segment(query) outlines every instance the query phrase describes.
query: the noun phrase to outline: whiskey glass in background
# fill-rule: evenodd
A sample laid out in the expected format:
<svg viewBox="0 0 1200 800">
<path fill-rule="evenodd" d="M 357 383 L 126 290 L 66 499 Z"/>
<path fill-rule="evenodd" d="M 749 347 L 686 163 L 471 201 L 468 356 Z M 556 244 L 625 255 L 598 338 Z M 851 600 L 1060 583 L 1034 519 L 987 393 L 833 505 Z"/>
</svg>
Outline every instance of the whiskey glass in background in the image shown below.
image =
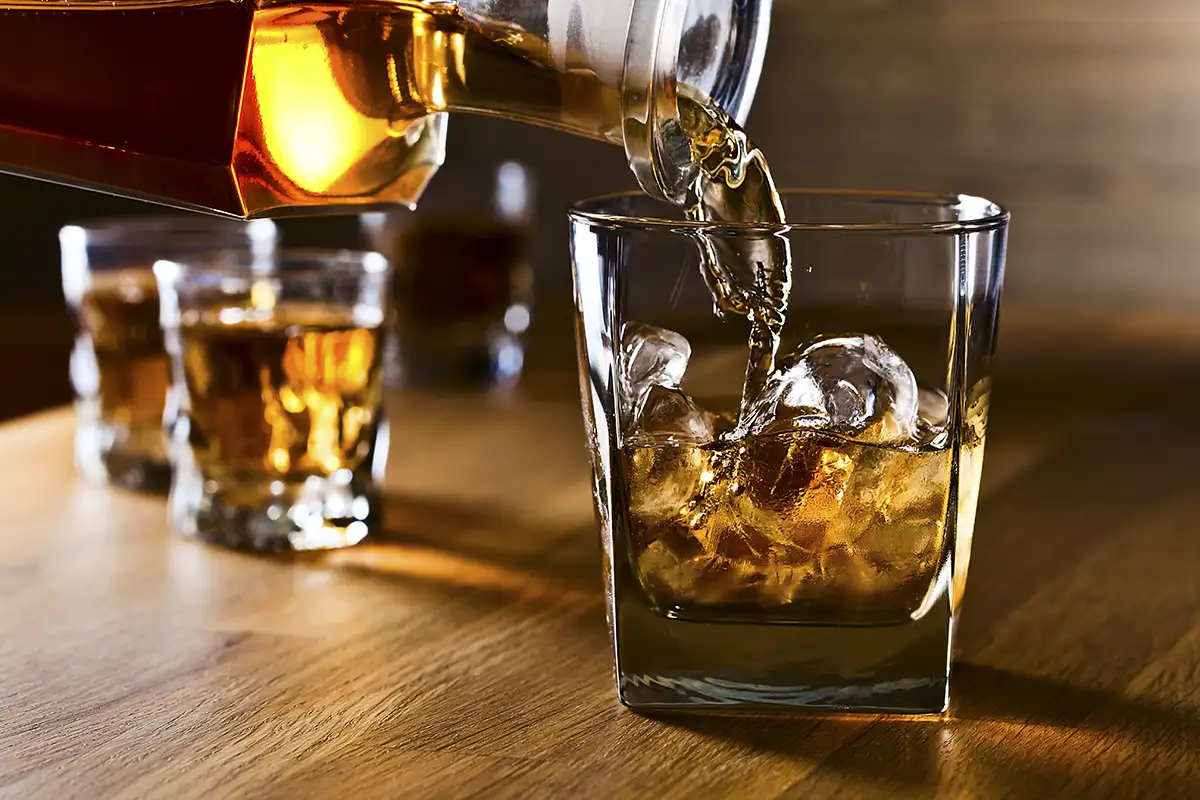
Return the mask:
<svg viewBox="0 0 1200 800">
<path fill-rule="evenodd" d="M 591 446 L 620 699 L 633 708 L 805 708 L 868 712 L 939 713 L 947 708 L 952 640 L 966 579 L 982 463 L 1008 217 L 1001 208 L 981 198 L 843 192 L 784 192 L 788 226 L 702 225 L 638 195 L 618 195 L 582 202 L 570 213 L 582 392 Z M 748 254 L 773 239 L 786 239 L 793 263 L 786 320 L 772 377 L 742 405 L 748 355 L 748 319 L 731 313 L 719 321 L 697 257 L 697 244 Z"/>
<path fill-rule="evenodd" d="M 335 548 L 357 544 L 381 525 L 380 485 L 387 456 L 388 428 L 382 404 L 382 351 L 389 271 L 385 257 L 375 252 L 282 249 L 262 259 L 229 252 L 176 261 L 159 261 L 155 267 L 161 298 L 161 319 L 181 406 L 171 445 L 175 471 L 169 504 L 172 523 L 180 533 L 209 542 L 242 549 L 296 551 Z"/>
<path fill-rule="evenodd" d="M 527 256 L 533 221 L 533 178 L 525 167 L 516 162 L 505 162 L 497 168 L 491 194 L 474 185 L 455 192 L 453 206 L 440 205 L 431 197 L 416 211 L 371 212 L 360 217 L 368 246 L 383 253 L 393 265 L 394 338 L 389 347 L 388 380 L 393 385 L 440 389 L 481 389 L 510 386 L 518 382 L 524 362 L 524 335 L 531 322 L 533 276 Z"/>
<path fill-rule="evenodd" d="M 276 246 L 276 226 L 266 219 L 248 223 L 190 213 L 87 221 L 64 227 L 59 231 L 64 296 L 77 321 L 77 335 L 70 363 L 70 375 L 76 397 L 77 418 L 75 459 L 78 470 L 89 480 L 137 490 L 167 491 L 171 477 L 164 439 L 164 411 L 169 422 L 171 414 L 169 362 L 160 328 L 158 292 L 152 267 L 157 259 L 183 257 L 200 251 L 223 250 L 267 254 Z"/>
</svg>

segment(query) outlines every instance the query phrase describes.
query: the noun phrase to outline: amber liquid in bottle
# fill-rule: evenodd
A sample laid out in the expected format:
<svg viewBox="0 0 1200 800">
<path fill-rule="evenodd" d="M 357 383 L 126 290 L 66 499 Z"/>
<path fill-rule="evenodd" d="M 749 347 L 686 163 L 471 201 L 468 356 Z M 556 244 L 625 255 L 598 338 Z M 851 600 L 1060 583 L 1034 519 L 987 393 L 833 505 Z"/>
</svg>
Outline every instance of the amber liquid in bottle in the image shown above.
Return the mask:
<svg viewBox="0 0 1200 800">
<path fill-rule="evenodd" d="M 450 108 L 522 119 L 620 143 L 617 95 L 589 73 L 555 70 L 543 40 L 516 29 L 481 29 L 467 22 L 453 6 L 398 0 L 327 4 L 178 0 L 58 3 L 41 0 L 0 0 L 0 169 L 240 216 L 275 215 L 339 206 L 415 202 L 443 159 L 444 121 L 428 116 Z"/>
</svg>

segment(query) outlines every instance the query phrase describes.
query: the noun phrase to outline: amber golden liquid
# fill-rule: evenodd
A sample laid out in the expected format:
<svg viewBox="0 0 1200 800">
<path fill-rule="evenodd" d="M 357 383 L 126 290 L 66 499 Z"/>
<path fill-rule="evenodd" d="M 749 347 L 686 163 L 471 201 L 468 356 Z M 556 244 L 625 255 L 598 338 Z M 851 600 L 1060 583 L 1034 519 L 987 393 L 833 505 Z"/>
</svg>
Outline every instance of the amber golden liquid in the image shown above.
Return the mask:
<svg viewBox="0 0 1200 800">
<path fill-rule="evenodd" d="M 376 433 L 382 387 L 381 328 L 358 326 L 348 315 L 315 306 L 276 307 L 268 320 L 221 322 L 221 312 L 206 313 L 180 329 L 182 356 L 189 400 L 190 442 L 199 471 L 205 478 L 252 482 L 326 476 L 343 469 L 354 471 L 370 456 Z M 235 316 L 255 313 L 232 308 Z"/>
<path fill-rule="evenodd" d="M 126 193 L 243 216 L 274 215 L 339 204 L 414 203 L 442 159 L 444 127 L 427 115 L 451 109 L 498 115 L 558 127 L 582 135 L 620 143 L 618 97 L 591 74 L 555 71 L 543 42 L 516 29 L 483 31 L 467 22 L 452 5 L 427 5 L 411 0 L 370 0 L 352 3 L 242 2 L 214 0 L 48 3 L 37 0 L 0 0 L 0 163 L 21 173 L 115 188 Z"/>
<path fill-rule="evenodd" d="M 984 380 L 970 390 L 959 444 L 955 447 L 941 436 L 928 443 L 879 446 L 808 432 L 757 435 L 700 445 L 636 439 L 625 443 L 620 461 L 626 486 L 628 562 L 647 599 L 660 613 L 692 619 L 727 619 L 732 617 L 789 622 L 872 624 L 904 622 L 923 609 L 932 596 L 947 548 L 954 543 L 953 573 L 950 577 L 950 609 L 958 609 L 966 586 L 985 447 L 991 381 Z"/>
<path fill-rule="evenodd" d="M 159 302 L 153 275 L 149 270 L 131 270 L 93 276 L 91 285 L 84 295 L 78 312 L 82 326 L 89 336 L 98 371 L 98 401 L 100 422 L 116 430 L 123 446 L 135 448 L 147 456 L 165 458 L 162 442 L 162 418 L 167 391 L 170 383 L 170 367 L 159 322 Z"/>
<path fill-rule="evenodd" d="M 704 445 L 654 444 L 627 447 L 625 467 L 630 492 L 630 548 L 634 569 L 648 596 L 665 612 L 688 617 L 735 614 L 800 621 L 902 622 L 920 608 L 941 565 L 954 452 L 946 448 L 894 448 L 853 443 L 809 434 L 781 434 Z"/>
</svg>

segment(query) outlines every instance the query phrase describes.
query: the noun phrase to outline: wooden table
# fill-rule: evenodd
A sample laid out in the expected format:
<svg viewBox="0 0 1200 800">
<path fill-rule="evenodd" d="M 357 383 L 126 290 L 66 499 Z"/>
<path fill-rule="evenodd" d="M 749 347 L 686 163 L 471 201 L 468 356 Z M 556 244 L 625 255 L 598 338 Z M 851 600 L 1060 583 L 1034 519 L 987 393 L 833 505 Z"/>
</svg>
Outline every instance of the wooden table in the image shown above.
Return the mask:
<svg viewBox="0 0 1200 800">
<path fill-rule="evenodd" d="M 614 699 L 583 439 L 567 349 L 518 400 L 396 397 L 389 541 L 327 556 L 276 561 L 215 550 L 169 535 L 162 500 L 88 488 L 74 478 L 69 458 L 72 415 L 63 409 L 0 427 L 3 502 L 0 506 L 0 798 L 595 797 L 1200 797 L 1200 339 L 1200 323 L 1160 318 L 1050 322 L 1043 315 L 1008 315 L 973 566 L 954 682 L 953 717 L 939 722 L 823 718 L 639 717 Z"/>
</svg>

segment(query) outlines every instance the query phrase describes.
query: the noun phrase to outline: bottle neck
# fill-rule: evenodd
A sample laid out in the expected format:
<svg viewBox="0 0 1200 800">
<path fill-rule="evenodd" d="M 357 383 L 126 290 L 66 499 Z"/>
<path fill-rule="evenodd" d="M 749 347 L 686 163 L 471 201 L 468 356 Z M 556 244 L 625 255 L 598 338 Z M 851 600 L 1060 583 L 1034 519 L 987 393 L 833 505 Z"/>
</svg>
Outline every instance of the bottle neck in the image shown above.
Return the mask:
<svg viewBox="0 0 1200 800">
<path fill-rule="evenodd" d="M 631 168 L 643 189 L 653 197 L 679 204 L 688 199 L 696 178 L 689 142 L 681 126 L 677 99 L 681 83 L 705 98 L 712 97 L 738 121 L 743 121 L 755 92 L 768 33 L 771 0 L 466 0 L 454 2 L 466 19 L 486 29 L 499 25 L 545 39 L 546 54 L 553 68 L 562 76 L 561 114 L 547 114 L 548 109 L 529 108 L 529 119 L 623 145 Z M 521 117 L 518 97 L 505 108 L 475 109 Z"/>
<path fill-rule="evenodd" d="M 756 90 L 769 32 L 771 0 L 633 0 L 631 11 L 621 89 L 623 113 L 623 136 L 628 162 L 643 189 L 655 198 L 678 204 L 693 202 L 698 167 L 693 161 L 691 143 L 680 119 L 678 93 L 687 92 L 702 103 L 712 98 L 739 123 L 744 122 Z"/>
<path fill-rule="evenodd" d="M 585 70 L 617 92 L 620 136 L 630 166 L 643 190 L 654 197 L 681 205 L 692 197 L 697 169 L 692 160 L 689 141 L 680 124 L 677 97 L 681 72 L 700 80 L 692 87 L 706 96 L 715 82 L 696 68 L 696 61 L 715 61 L 715 52 L 694 53 L 681 59 L 681 46 L 690 22 L 697 25 L 696 14 L 714 10 L 714 4 L 732 5 L 730 0 L 547 0 L 548 43 L 558 71 Z M 708 15 L 709 27 L 721 28 L 718 15 Z M 719 29 L 707 44 L 709 50 L 717 50 Z"/>
<path fill-rule="evenodd" d="M 628 163 L 643 190 L 654 198 L 682 205 L 690 198 L 698 169 L 692 159 L 690 142 L 680 123 L 677 94 L 678 59 L 689 0 L 633 0 L 627 36 L 621 84 L 622 132 Z M 705 87 L 694 87 L 703 93 Z"/>
</svg>

